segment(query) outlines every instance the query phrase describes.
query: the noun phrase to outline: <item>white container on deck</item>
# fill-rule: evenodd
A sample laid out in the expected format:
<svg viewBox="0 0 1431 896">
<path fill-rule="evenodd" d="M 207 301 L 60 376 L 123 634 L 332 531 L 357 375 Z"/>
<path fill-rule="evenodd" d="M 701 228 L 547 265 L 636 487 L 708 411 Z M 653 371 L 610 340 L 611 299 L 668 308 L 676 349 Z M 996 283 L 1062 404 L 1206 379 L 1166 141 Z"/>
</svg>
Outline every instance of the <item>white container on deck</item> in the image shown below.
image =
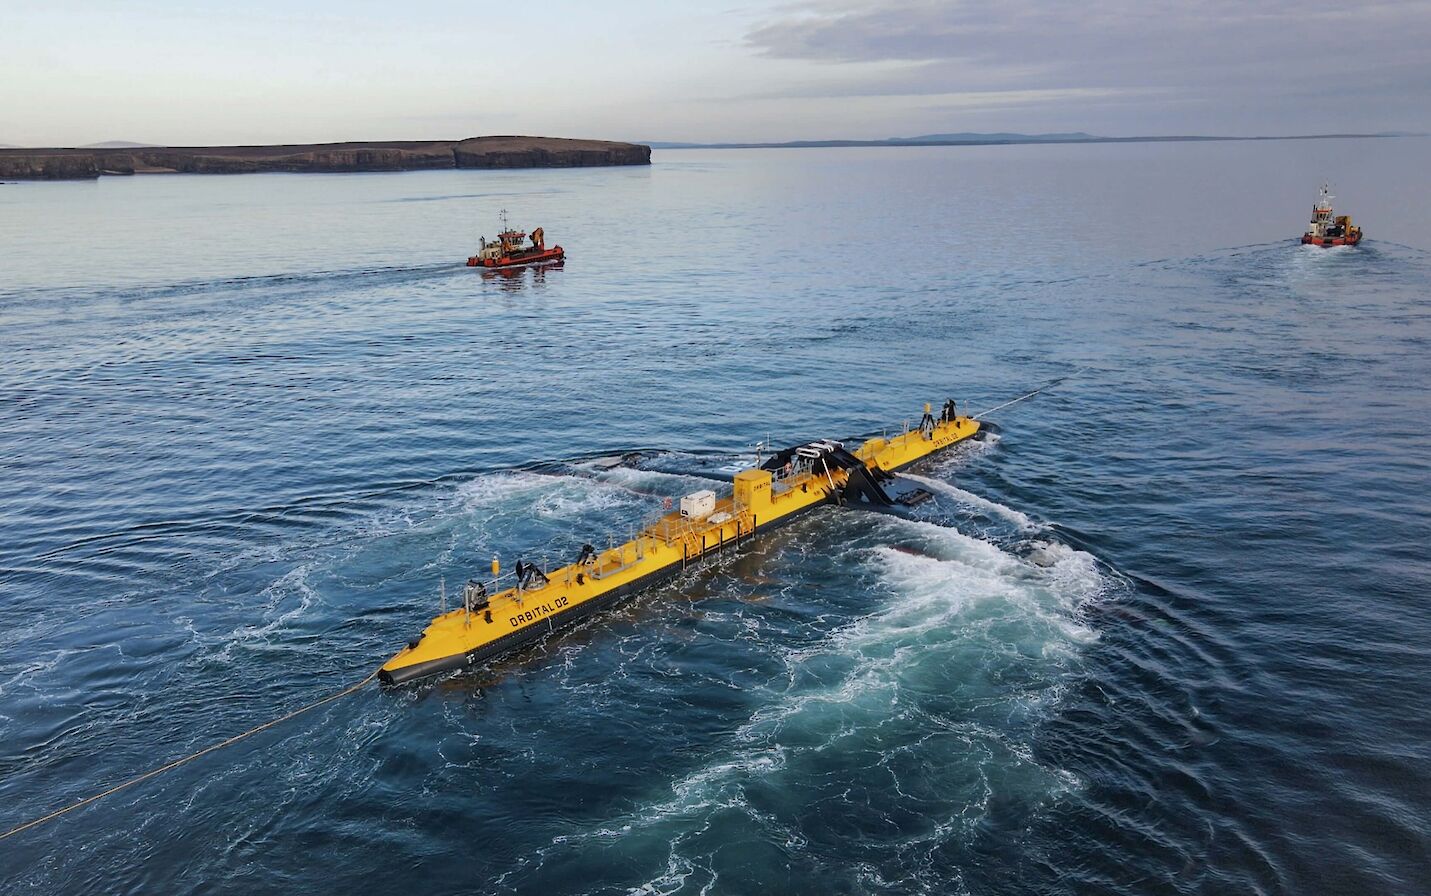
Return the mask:
<svg viewBox="0 0 1431 896">
<path fill-rule="evenodd" d="M 698 521 L 710 515 L 714 510 L 716 499 L 714 492 L 709 490 L 702 490 L 683 496 L 680 501 L 680 516 Z"/>
</svg>

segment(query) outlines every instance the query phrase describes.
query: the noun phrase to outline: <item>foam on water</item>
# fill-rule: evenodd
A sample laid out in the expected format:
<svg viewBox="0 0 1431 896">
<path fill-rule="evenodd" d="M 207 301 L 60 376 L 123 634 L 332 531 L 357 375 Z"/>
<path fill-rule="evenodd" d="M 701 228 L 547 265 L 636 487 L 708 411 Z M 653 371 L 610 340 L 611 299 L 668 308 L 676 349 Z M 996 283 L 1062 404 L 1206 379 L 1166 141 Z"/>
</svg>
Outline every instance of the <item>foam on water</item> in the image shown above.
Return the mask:
<svg viewBox="0 0 1431 896">
<path fill-rule="evenodd" d="M 786 658 L 792 698 L 753 720 L 778 730 L 795 716 L 825 707 L 845 705 L 871 694 L 878 701 L 896 701 L 900 685 L 901 660 L 913 653 L 959 644 L 966 635 L 978 635 L 994 621 L 1015 622 L 1037 641 L 1044 656 L 1065 655 L 1095 636 L 1075 618 L 1080 605 L 1103 594 L 1107 584 L 1090 555 L 1063 546 L 1050 568 L 1034 566 L 991 543 L 936 524 L 889 517 L 887 526 L 896 538 L 914 537 L 929 554 L 921 555 L 883 545 L 869 551 L 864 562 L 873 564 L 891 597 L 882 608 L 832 635 L 828 643 L 813 651 L 794 651 Z M 833 689 L 802 692 L 798 687 L 801 670 L 817 658 L 831 654 L 859 659 L 852 669 Z"/>
<path fill-rule="evenodd" d="M 672 496 L 695 489 L 712 488 L 710 479 L 694 475 L 624 466 L 616 466 L 603 469 L 585 465 L 591 472 L 591 476 L 598 481 L 609 482 L 632 490 Z"/>
<path fill-rule="evenodd" d="M 641 505 L 645 496 L 633 491 L 621 476 L 578 476 L 534 473 L 521 471 L 503 472 L 478 476 L 456 488 L 456 498 L 463 512 L 492 511 L 510 512 L 517 505 L 523 505 L 538 515 L 555 520 L 568 520 L 587 514 Z"/>
<path fill-rule="evenodd" d="M 579 479 L 568 479 L 560 486 L 545 493 L 532 504 L 532 510 L 539 515 L 554 520 L 569 520 L 585 514 L 636 506 L 642 503 L 640 497 L 625 489 L 596 489 L 574 485 Z"/>
<path fill-rule="evenodd" d="M 454 492 L 459 502 L 466 510 L 489 507 L 519 496 L 529 495 L 552 486 L 555 478 L 548 474 L 541 474 L 522 471 L 502 471 L 477 476 L 458 486 Z"/>
<path fill-rule="evenodd" d="M 961 503 L 976 508 L 1014 523 L 1023 531 L 1035 531 L 1040 528 L 1039 524 L 1022 512 L 937 479 L 909 473 L 902 473 L 903 477 L 919 483 L 933 491 L 950 496 Z"/>
<path fill-rule="evenodd" d="M 750 829 L 746 836 L 821 851 L 822 824 L 793 803 L 770 804 L 772 793 L 820 793 L 829 787 L 829 765 L 867 765 L 893 781 L 893 816 L 919 807 L 929 817 L 888 846 L 892 856 L 936 849 L 950 838 L 970 836 L 995 786 L 1022 790 L 1017 797 L 1033 807 L 1078 784 L 1075 776 L 1036 760 L 1029 739 L 1033 723 L 1052 711 L 1069 675 L 1077 674 L 1079 650 L 1096 636 L 1077 620 L 1079 607 L 1107 592 L 1109 584 L 1090 555 L 1053 542 L 1044 546 L 1051 560 L 1046 567 L 1027 562 L 991 543 L 932 523 L 879 517 L 875 540 L 919 547 L 920 554 L 884 543 L 850 549 L 833 559 L 872 579 L 874 610 L 833 631 L 818 644 L 784 653 L 785 672 L 766 686 L 763 703 L 710 761 L 671 781 L 666 794 L 623 816 L 556 839 L 554 847 L 582 840 L 665 839 L 669 866 L 633 892 L 675 892 L 696 872 L 705 890 L 714 886 L 719 873 L 709 843 L 698 833 L 718 824 Z M 829 813 L 861 812 L 838 785 L 823 797 Z M 895 874 L 875 849 L 866 872 Z"/>
<path fill-rule="evenodd" d="M 220 638 L 223 647 L 212 656 L 221 662 L 228 662 L 235 647 L 250 647 L 267 645 L 276 633 L 292 622 L 304 616 L 321 597 L 308 580 L 313 567 L 307 563 L 299 563 L 259 593 L 259 597 L 267 600 L 261 611 L 253 607 L 251 611 L 257 611 L 262 621 L 241 624 L 229 634 Z"/>
</svg>

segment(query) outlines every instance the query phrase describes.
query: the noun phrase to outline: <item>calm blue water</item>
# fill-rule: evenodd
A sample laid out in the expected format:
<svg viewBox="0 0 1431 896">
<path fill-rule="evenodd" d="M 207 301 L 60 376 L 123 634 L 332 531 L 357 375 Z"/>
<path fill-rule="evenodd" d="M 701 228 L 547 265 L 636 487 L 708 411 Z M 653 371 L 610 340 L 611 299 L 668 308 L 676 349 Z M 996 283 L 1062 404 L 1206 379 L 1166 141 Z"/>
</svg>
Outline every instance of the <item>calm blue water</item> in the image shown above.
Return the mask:
<svg viewBox="0 0 1431 896">
<path fill-rule="evenodd" d="M 910 520 L 832 508 L 768 536 L 742 554 L 482 672 L 392 693 L 373 688 L 0 844 L 0 890 L 9 893 L 1068 893 L 1405 893 L 1425 891 L 1431 859 L 1431 605 L 1431 235 L 1422 140 L 1236 144 L 661 152 L 650 169 L 122 179 L 0 186 L 0 828 L 7 828 L 363 678 L 437 611 L 439 578 L 455 584 L 491 557 L 568 558 L 584 540 L 624 535 L 677 496 L 739 467 L 751 443 L 868 434 L 950 396 L 978 410 L 1085 367 L 1060 388 L 995 415 L 1000 435 L 915 468 L 938 497 Z M 459 265 L 502 208 L 569 250 L 565 268 L 488 279 Z M 1308 250 L 1294 241 L 1325 178 L 1370 236 L 1357 250 Z M 649 449 L 640 467 L 601 472 L 593 456 Z"/>
</svg>

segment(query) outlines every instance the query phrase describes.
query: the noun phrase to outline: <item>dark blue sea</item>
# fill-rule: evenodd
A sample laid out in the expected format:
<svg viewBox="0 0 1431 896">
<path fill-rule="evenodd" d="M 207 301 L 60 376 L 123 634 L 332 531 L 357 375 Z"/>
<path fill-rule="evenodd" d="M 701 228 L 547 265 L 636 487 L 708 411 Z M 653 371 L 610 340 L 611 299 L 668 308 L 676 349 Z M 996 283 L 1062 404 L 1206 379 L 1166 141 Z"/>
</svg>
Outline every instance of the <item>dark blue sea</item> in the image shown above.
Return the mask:
<svg viewBox="0 0 1431 896">
<path fill-rule="evenodd" d="M 7 894 L 1411 894 L 1431 889 L 1431 228 L 1423 138 L 1239 143 L 658 152 L 650 168 L 341 175 L 155 176 L 0 186 L 0 832 L 360 681 L 425 626 L 447 589 L 501 557 L 566 562 L 583 542 L 625 537 L 676 497 L 747 465 L 753 442 L 858 437 L 917 418 L 926 400 L 978 412 L 1075 373 L 1053 389 L 988 416 L 998 432 L 912 469 L 935 498 L 904 517 L 829 507 L 519 655 L 411 688 L 364 690 L 0 843 L 0 892 Z M 492 277 L 461 266 L 502 210 L 568 250 L 565 267 Z M 1297 239 L 1324 179 L 1369 236 L 1357 249 L 1302 248 Z M 636 451 L 634 464 L 606 470 L 598 458 Z"/>
</svg>

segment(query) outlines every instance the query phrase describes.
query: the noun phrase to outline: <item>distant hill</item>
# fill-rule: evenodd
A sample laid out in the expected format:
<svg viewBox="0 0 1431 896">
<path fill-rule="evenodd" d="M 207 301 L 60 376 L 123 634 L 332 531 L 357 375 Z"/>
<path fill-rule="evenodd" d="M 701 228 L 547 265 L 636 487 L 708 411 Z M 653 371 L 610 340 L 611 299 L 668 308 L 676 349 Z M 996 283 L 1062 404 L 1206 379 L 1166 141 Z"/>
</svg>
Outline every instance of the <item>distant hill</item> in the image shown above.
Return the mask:
<svg viewBox="0 0 1431 896">
<path fill-rule="evenodd" d="M 1031 135 L 1016 133 L 984 133 L 964 132 L 962 133 L 935 134 L 907 137 L 888 138 L 885 142 L 896 143 L 1012 143 L 1037 142 L 1072 142 L 1107 139 L 1082 132 L 1035 134 Z"/>
<path fill-rule="evenodd" d="M 655 149 L 814 148 L 920 146 L 1103 143 L 1183 142 L 1297 140 L 1417 136 L 1397 133 L 1353 133 L 1259 136 L 1150 135 L 1145 136 L 1111 137 L 1092 135 L 1082 132 L 1037 134 L 1001 133 L 978 133 L 968 132 L 866 140 L 842 139 L 736 143 L 691 143 L 660 141 L 651 141 L 646 144 Z"/>
<path fill-rule="evenodd" d="M 127 141 L 115 140 L 82 145 L 70 148 L 77 149 L 126 149 L 149 148 L 157 148 L 161 145 Z M 0 143 L 0 149 L 16 149 L 29 148 L 13 144 Z"/>
<path fill-rule="evenodd" d="M 159 146 L 155 144 L 118 140 L 107 141 L 83 145 L 75 148 L 84 149 L 120 149 L 143 148 L 153 148 Z"/>
<path fill-rule="evenodd" d="M 1115 139 L 1099 137 L 1082 132 L 1037 134 L 964 132 L 960 133 L 932 134 L 909 137 L 895 137 L 871 140 L 840 139 L 795 141 L 760 143 L 702 143 L 667 141 L 642 141 L 655 149 L 710 148 L 878 146 L 887 145 L 965 145 L 1055 142 L 1062 143 Z"/>
</svg>

